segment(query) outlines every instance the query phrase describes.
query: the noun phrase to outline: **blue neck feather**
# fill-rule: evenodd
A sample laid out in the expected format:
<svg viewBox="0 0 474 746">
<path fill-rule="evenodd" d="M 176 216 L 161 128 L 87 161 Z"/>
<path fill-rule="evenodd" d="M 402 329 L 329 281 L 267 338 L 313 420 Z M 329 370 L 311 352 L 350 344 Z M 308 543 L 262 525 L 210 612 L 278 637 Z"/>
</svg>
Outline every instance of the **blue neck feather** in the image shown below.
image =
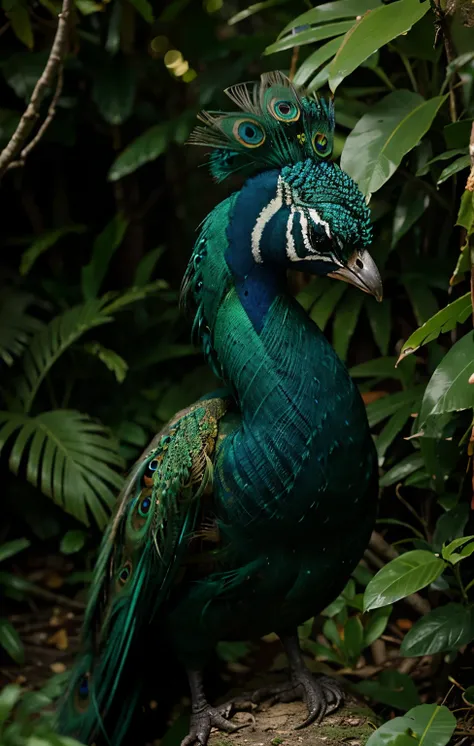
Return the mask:
<svg viewBox="0 0 474 746">
<path fill-rule="evenodd" d="M 275 297 L 284 290 L 285 272 L 275 264 L 257 264 L 252 254 L 252 230 L 261 212 L 270 202 L 275 197 L 279 172 L 275 170 L 265 172 L 247 181 L 238 195 L 227 230 L 228 246 L 224 257 L 233 275 L 236 290 L 243 306 L 255 329 L 259 334 L 262 329 L 265 317 Z M 286 218 L 281 209 L 265 227 L 262 236 L 262 244 L 273 234 L 276 224 L 286 222 Z M 285 249 L 280 238 L 279 242 L 274 242 L 274 251 Z"/>
</svg>

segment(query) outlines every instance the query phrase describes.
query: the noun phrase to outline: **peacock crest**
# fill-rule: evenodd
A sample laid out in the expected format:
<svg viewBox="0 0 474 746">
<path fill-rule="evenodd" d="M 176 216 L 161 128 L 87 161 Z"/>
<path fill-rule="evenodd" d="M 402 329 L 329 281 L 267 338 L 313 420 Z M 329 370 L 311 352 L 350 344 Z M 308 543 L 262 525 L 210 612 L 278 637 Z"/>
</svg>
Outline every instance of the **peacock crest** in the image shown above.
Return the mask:
<svg viewBox="0 0 474 746">
<path fill-rule="evenodd" d="M 334 127 L 334 109 L 332 100 L 327 101 L 307 96 L 303 89 L 296 88 L 282 72 L 263 73 L 259 82 L 237 84 L 225 90 L 226 94 L 242 112 L 203 111 L 197 116 L 203 124 L 196 127 L 189 138 L 189 143 L 212 148 L 209 161 L 212 176 L 218 183 L 231 174 L 241 172 L 246 176 L 260 170 L 293 165 L 308 158 L 317 159 L 327 159 L 332 155 Z"/>
</svg>

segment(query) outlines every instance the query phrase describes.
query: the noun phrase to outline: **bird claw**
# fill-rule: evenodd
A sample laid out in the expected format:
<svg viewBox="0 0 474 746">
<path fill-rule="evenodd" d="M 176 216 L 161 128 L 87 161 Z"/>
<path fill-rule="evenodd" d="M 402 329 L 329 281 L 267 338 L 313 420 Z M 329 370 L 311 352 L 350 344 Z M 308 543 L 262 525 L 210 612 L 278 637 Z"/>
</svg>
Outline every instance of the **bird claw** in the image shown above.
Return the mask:
<svg viewBox="0 0 474 746">
<path fill-rule="evenodd" d="M 234 707 L 234 702 L 229 702 L 220 706 L 214 707 L 207 705 L 200 711 L 191 715 L 190 729 L 188 734 L 181 742 L 181 746 L 192 746 L 197 743 L 201 746 L 206 746 L 212 726 L 220 730 L 231 733 L 246 727 L 246 724 L 236 725 L 230 722 L 228 718 Z"/>
<path fill-rule="evenodd" d="M 291 680 L 275 686 L 262 688 L 254 692 L 252 696 L 252 702 L 259 703 L 266 699 L 270 699 L 270 705 L 302 699 L 308 707 L 308 715 L 304 722 L 296 726 L 294 730 L 299 730 L 315 722 L 320 722 L 324 716 L 336 710 L 342 703 L 344 698 L 342 690 L 338 682 L 327 676 L 314 677 L 309 670 L 293 671 Z"/>
</svg>

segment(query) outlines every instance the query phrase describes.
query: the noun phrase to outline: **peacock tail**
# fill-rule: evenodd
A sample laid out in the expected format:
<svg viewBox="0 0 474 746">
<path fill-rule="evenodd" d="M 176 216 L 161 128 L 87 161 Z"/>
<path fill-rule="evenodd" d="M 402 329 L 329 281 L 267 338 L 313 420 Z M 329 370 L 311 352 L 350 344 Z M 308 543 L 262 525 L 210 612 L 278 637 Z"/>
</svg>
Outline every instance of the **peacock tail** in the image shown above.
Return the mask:
<svg viewBox="0 0 474 746">
<path fill-rule="evenodd" d="M 100 735 L 115 746 L 122 742 L 141 694 L 143 657 L 146 647 L 150 648 L 150 630 L 157 636 L 161 612 L 180 566 L 181 558 L 195 529 L 203 494 L 212 487 L 213 472 L 212 459 L 218 434 L 218 423 L 227 410 L 227 400 L 210 397 L 177 414 L 155 438 L 133 468 L 102 542 L 89 596 L 82 634 L 82 652 L 73 669 L 67 691 L 57 715 L 59 731 L 89 744 Z"/>
</svg>

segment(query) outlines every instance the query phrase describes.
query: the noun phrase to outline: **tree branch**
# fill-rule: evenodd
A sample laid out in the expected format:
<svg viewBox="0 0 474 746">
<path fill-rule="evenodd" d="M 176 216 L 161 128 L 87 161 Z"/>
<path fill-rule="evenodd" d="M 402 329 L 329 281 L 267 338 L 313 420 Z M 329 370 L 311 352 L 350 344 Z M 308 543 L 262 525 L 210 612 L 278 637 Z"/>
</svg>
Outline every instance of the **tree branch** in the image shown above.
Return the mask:
<svg viewBox="0 0 474 746">
<path fill-rule="evenodd" d="M 58 23 L 56 33 L 48 60 L 42 74 L 36 84 L 27 107 L 20 120 L 16 129 L 7 145 L 0 154 L 0 178 L 8 169 L 23 165 L 26 157 L 32 149 L 39 141 L 54 117 L 56 105 L 62 89 L 62 76 L 63 58 L 66 46 L 68 22 L 72 0 L 63 0 L 62 8 L 58 18 Z M 47 90 L 57 76 L 57 87 L 46 118 L 35 137 L 25 148 L 22 147 L 29 136 L 39 116 L 40 107 Z M 19 158 L 15 160 L 18 154 Z"/>
</svg>

